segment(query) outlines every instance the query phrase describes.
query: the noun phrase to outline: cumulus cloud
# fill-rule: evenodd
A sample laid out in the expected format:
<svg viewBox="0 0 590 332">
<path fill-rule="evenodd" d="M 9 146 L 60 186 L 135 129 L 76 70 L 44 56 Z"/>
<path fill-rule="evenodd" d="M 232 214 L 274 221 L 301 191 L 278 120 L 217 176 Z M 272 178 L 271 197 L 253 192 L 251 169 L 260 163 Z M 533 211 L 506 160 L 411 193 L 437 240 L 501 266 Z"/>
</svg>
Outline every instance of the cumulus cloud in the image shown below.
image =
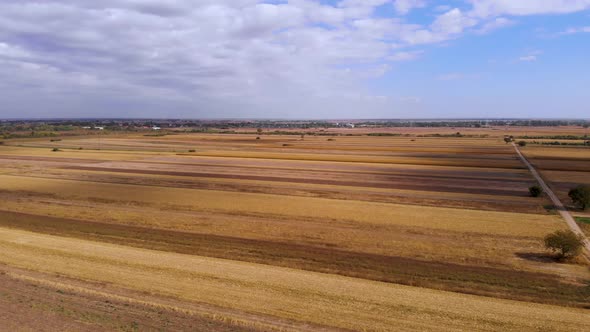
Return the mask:
<svg viewBox="0 0 590 332">
<path fill-rule="evenodd" d="M 393 3 L 394 7 L 398 14 L 405 15 L 408 13 L 413 9 L 418 8 L 422 8 L 426 6 L 426 1 L 424 0 L 395 0 Z"/>
<path fill-rule="evenodd" d="M 481 27 L 476 30 L 477 33 L 482 34 L 486 34 L 496 30 L 514 25 L 517 23 L 513 20 L 503 17 L 498 17 L 481 25 Z"/>
<path fill-rule="evenodd" d="M 520 0 L 516 1 L 512 0 L 468 0 L 473 6 L 473 14 L 482 17 L 505 15 L 523 16 L 524 15 L 551 14 L 562 14 L 575 12 L 585 10 L 590 8 L 590 0 Z"/>
<path fill-rule="evenodd" d="M 248 0 L 53 0 L 5 0 L 0 2 L 0 88 L 0 101 L 11 114 L 38 114 L 38 106 L 49 113 L 69 109 L 70 113 L 60 115 L 148 116 L 156 114 L 178 116 L 237 116 L 244 114 L 259 116 L 302 116 L 335 110 L 352 111 L 357 101 L 363 110 L 373 107 L 387 109 L 387 100 L 374 96 L 365 83 L 388 73 L 396 63 L 418 59 L 427 46 L 460 37 L 468 30 L 489 31 L 512 23 L 506 16 L 530 13 L 528 0 L 520 7 L 509 1 L 473 0 L 473 8 L 443 8 L 428 22 L 412 23 L 405 17 L 385 17 L 376 11 L 381 6 L 392 6 L 401 15 L 431 3 L 423 0 L 344 0 L 331 4 L 309 0 L 268 1 Z M 546 1 L 544 7 L 572 11 L 587 7 L 587 1 Z"/>
<path fill-rule="evenodd" d="M 372 95 L 362 86 L 365 80 L 384 75 L 391 67 L 390 63 L 415 59 L 422 51 L 403 49 L 411 45 L 440 42 L 460 33 L 473 22 L 457 9 L 440 15 L 429 27 L 376 16 L 375 9 L 390 2 L 385 0 L 346 0 L 333 5 L 325 5 L 317 1 L 301 0 L 273 3 L 263 3 L 255 0 L 223 1 L 202 1 L 180 0 L 162 2 L 153 0 L 93 1 L 56 0 L 51 2 L 26 0 L 0 2 L 0 54 L 1 74 L 10 79 L 3 84 L 15 87 L 28 86 L 39 97 L 68 98 L 72 96 L 111 99 L 126 98 L 135 101 L 175 102 L 184 107 L 204 109 L 215 103 L 220 108 L 242 105 L 254 108 L 264 105 L 282 105 L 288 107 L 305 96 L 310 100 L 317 98 L 317 108 L 321 108 L 326 98 L 347 98 L 361 94 Z M 421 1 L 394 4 L 403 11 L 423 5 Z M 4 99 L 19 95 L 5 92 Z"/>
</svg>

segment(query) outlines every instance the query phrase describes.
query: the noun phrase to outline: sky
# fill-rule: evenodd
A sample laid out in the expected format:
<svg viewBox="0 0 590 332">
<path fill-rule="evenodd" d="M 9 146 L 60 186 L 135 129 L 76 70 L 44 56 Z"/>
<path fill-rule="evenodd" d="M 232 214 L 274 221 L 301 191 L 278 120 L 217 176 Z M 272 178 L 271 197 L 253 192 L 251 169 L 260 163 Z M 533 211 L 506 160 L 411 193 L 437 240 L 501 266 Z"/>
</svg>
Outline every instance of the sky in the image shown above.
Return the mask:
<svg viewBox="0 0 590 332">
<path fill-rule="evenodd" d="M 249 0 L 58 0 L 52 1 L 2 0 L 0 4 L 0 118 L 207 118 L 337 119 L 432 118 L 590 118 L 590 0 L 458 0 L 440 1 L 418 0 L 263 1 Z"/>
</svg>

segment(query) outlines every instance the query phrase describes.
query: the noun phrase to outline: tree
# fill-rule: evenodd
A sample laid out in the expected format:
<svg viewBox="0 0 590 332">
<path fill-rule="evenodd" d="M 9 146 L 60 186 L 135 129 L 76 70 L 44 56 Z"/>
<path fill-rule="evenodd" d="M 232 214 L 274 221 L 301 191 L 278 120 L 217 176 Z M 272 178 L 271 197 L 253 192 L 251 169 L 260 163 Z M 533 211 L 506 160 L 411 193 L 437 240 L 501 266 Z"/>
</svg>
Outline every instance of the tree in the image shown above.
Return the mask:
<svg viewBox="0 0 590 332">
<path fill-rule="evenodd" d="M 539 186 L 538 185 L 534 185 L 529 188 L 529 192 L 532 197 L 538 197 L 543 193 L 543 189 Z"/>
<path fill-rule="evenodd" d="M 260 135 L 261 135 L 263 131 L 262 128 L 257 128 L 257 134 Z"/>
<path fill-rule="evenodd" d="M 527 145 L 527 142 L 525 141 L 519 141 L 518 144 L 520 147 L 523 147 Z"/>
<path fill-rule="evenodd" d="M 559 230 L 555 232 L 547 235 L 544 240 L 545 247 L 556 253 L 557 259 L 561 260 L 569 258 L 574 257 L 580 253 L 583 247 L 583 239 L 582 235 L 577 234 L 570 230 Z"/>
<path fill-rule="evenodd" d="M 589 206 L 590 206 L 590 186 L 586 185 L 580 185 L 575 188 L 571 189 L 568 194 L 574 204 L 584 210 Z"/>
<path fill-rule="evenodd" d="M 511 136 L 506 136 L 505 135 L 504 140 L 506 144 L 511 142 L 513 141 L 513 137 Z"/>
</svg>

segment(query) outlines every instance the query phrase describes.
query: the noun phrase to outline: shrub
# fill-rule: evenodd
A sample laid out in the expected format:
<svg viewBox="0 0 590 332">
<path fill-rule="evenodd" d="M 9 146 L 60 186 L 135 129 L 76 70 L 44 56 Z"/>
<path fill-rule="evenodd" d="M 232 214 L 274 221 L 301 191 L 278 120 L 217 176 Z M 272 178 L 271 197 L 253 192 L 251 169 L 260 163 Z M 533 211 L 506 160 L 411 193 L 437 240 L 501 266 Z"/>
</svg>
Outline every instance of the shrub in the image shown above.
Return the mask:
<svg viewBox="0 0 590 332">
<path fill-rule="evenodd" d="M 539 186 L 538 185 L 534 185 L 534 186 L 529 187 L 529 192 L 532 197 L 538 197 L 543 193 L 543 189 Z"/>
<path fill-rule="evenodd" d="M 525 141 L 519 141 L 518 144 L 520 147 L 523 147 L 527 145 L 527 142 Z"/>
<path fill-rule="evenodd" d="M 557 259 L 561 260 L 574 257 L 580 253 L 582 249 L 583 245 L 583 239 L 582 235 L 577 234 L 570 230 L 560 230 L 553 233 L 547 235 L 544 240 L 545 247 L 556 253 Z"/>
<path fill-rule="evenodd" d="M 57 152 L 61 150 L 58 148 L 53 148 L 52 150 L 53 152 Z"/>
<path fill-rule="evenodd" d="M 191 149 L 187 151 L 190 153 L 193 153 L 197 151 L 195 149 Z"/>
<path fill-rule="evenodd" d="M 327 139 L 327 141 L 334 141 L 336 140 L 332 138 L 328 138 L 330 139 Z"/>
<path fill-rule="evenodd" d="M 580 185 L 575 188 L 571 189 L 568 194 L 574 204 L 584 210 L 589 206 L 590 206 L 590 186 L 586 185 Z"/>
<path fill-rule="evenodd" d="M 260 137 L 258 136 L 257 135 L 256 140 L 260 140 Z"/>
</svg>

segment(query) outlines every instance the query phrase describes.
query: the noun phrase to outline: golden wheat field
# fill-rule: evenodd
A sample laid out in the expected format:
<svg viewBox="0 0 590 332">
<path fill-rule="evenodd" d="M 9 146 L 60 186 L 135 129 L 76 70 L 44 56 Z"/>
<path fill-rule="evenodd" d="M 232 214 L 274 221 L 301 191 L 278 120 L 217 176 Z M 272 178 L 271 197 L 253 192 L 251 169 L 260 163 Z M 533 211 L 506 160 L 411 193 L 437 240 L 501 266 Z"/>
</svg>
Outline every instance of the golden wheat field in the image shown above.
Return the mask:
<svg viewBox="0 0 590 332">
<path fill-rule="evenodd" d="M 530 198 L 528 188 L 537 182 L 502 135 L 577 134 L 572 128 L 482 128 L 465 130 L 466 137 L 430 136 L 458 131 L 417 128 L 401 128 L 398 136 L 370 136 L 362 130 L 349 131 L 355 135 L 267 135 L 169 132 L 158 136 L 131 134 L 6 140 L 0 147 L 0 281 L 0 319 L 23 323 L 18 317 L 40 317 L 28 322 L 30 330 L 89 330 L 342 331 L 590 331 L 590 271 L 586 260 L 558 263 L 549 257 L 542 240 L 547 233 L 568 228 L 546 197 Z M 569 187 L 590 180 L 590 155 L 585 147 L 551 147 L 530 144 L 521 149 L 565 203 Z"/>
</svg>

